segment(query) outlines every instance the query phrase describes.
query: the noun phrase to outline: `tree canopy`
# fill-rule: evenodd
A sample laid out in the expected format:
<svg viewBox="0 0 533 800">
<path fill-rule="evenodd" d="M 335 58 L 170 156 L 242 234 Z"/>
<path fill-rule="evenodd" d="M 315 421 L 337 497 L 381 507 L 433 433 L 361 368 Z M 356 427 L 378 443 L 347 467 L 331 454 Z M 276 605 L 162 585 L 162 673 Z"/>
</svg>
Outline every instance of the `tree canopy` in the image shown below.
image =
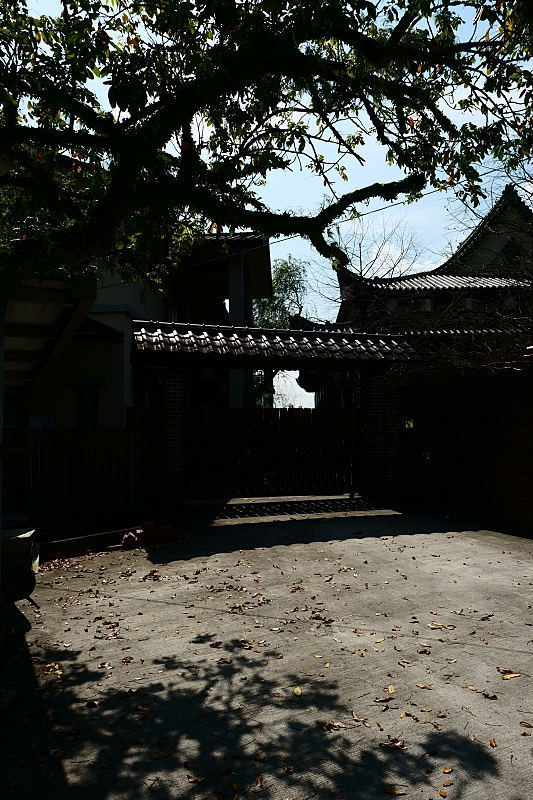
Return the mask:
<svg viewBox="0 0 533 800">
<path fill-rule="evenodd" d="M 74 273 L 113 267 L 126 277 L 158 278 L 195 238 L 213 225 L 231 230 L 250 228 L 266 236 L 295 235 L 306 237 L 322 255 L 344 265 L 348 257 L 327 235 L 328 226 L 373 198 L 415 200 L 427 187 L 455 189 L 475 202 L 481 192 L 479 164 L 493 158 L 512 169 L 531 154 L 532 17 L 527 0 L 261 0 L 63 0 L 58 15 L 34 16 L 24 0 L 0 0 L 0 183 L 1 201 L 0 282 L 63 270 Z M 297 168 L 307 165 L 325 187 L 326 199 L 316 214 L 272 209 L 261 200 L 261 187 L 273 170 Z M 376 183 L 364 168 L 366 145 L 382 144 L 385 160 L 397 168 L 390 183 Z"/>
</svg>

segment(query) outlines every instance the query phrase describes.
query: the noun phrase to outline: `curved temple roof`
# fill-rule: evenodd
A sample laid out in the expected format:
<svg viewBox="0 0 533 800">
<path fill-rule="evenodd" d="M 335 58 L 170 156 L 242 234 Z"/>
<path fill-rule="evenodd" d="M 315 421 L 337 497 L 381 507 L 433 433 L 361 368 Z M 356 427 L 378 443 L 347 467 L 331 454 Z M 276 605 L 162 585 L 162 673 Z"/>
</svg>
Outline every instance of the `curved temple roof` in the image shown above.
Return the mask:
<svg viewBox="0 0 533 800">
<path fill-rule="evenodd" d="M 526 288 L 530 285 L 529 281 L 511 278 L 488 276 L 461 276 L 436 274 L 436 272 L 422 273 L 387 279 L 369 279 L 365 281 L 367 285 L 380 290 L 387 289 L 416 291 L 442 289 L 499 289 Z"/>
<path fill-rule="evenodd" d="M 137 352 L 152 362 L 157 361 L 172 363 L 178 358 L 182 364 L 199 361 L 206 366 L 212 361 L 222 366 L 255 369 L 267 368 L 296 370 L 302 368 L 337 370 L 361 365 L 364 362 L 385 365 L 390 362 L 418 360 L 418 356 L 402 338 L 390 335 L 304 330 L 245 328 L 210 325 L 134 320 L 133 333 Z"/>
</svg>

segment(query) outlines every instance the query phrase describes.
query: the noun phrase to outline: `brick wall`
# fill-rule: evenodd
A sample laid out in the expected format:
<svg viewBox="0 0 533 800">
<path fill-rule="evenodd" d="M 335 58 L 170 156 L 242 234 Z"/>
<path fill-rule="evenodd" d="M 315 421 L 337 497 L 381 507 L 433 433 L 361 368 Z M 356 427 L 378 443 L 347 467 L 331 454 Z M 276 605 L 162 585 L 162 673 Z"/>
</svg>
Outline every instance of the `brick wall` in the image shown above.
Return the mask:
<svg viewBox="0 0 533 800">
<path fill-rule="evenodd" d="M 530 368 L 474 379 L 465 379 L 443 384 L 411 386 L 402 388 L 401 409 L 404 420 L 412 420 L 413 428 L 401 428 L 401 487 L 409 503 L 420 507 L 425 506 L 447 513 L 457 513 L 474 515 L 505 530 L 533 534 L 533 372 Z"/>
<path fill-rule="evenodd" d="M 183 500 L 183 471 L 184 467 L 183 460 L 183 373 L 166 371 L 163 378 L 163 401 L 164 469 L 165 492 L 169 499 L 171 514 L 173 508 L 178 506 Z"/>
</svg>

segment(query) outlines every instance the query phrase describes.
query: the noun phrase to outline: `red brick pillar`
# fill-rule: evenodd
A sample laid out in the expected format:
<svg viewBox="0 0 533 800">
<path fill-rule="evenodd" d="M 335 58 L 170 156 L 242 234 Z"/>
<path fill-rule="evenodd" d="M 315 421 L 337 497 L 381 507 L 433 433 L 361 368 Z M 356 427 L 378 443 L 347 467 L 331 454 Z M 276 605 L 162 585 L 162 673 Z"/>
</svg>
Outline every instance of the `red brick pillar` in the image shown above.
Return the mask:
<svg viewBox="0 0 533 800">
<path fill-rule="evenodd" d="M 183 460 L 184 456 L 183 429 L 183 372 L 179 371 L 174 372 L 165 371 L 163 381 L 163 400 L 164 412 L 163 427 L 164 445 L 163 449 L 164 459 L 164 471 L 165 493 L 167 500 L 166 516 L 174 517 L 184 499 L 184 467 Z"/>
<path fill-rule="evenodd" d="M 385 375 L 367 376 L 362 382 L 361 391 L 361 409 L 362 413 L 364 498 L 374 498 L 379 501 L 392 500 L 399 495 L 399 477 L 401 436 L 402 422 L 399 393 L 396 387 L 388 385 Z"/>
</svg>

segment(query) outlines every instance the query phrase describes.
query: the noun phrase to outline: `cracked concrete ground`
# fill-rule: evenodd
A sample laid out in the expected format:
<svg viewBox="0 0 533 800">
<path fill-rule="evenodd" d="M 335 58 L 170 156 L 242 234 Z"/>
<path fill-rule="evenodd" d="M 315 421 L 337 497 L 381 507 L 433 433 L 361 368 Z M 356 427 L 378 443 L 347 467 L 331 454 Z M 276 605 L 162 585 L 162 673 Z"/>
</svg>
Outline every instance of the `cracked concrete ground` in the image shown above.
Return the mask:
<svg viewBox="0 0 533 800">
<path fill-rule="evenodd" d="M 19 797 L 90 799 L 185 798 L 379 798 L 392 794 L 425 800 L 490 798 L 531 799 L 533 712 L 531 677 L 533 670 L 532 541 L 488 530 L 467 530 L 460 521 L 384 510 L 347 517 L 223 524 L 198 511 L 190 522 L 193 541 L 143 550 L 107 553 L 76 559 L 39 574 L 35 598 L 41 606 L 39 614 L 20 604 L 34 625 L 16 659 L 2 665 L 0 761 L 4 791 Z"/>
</svg>

